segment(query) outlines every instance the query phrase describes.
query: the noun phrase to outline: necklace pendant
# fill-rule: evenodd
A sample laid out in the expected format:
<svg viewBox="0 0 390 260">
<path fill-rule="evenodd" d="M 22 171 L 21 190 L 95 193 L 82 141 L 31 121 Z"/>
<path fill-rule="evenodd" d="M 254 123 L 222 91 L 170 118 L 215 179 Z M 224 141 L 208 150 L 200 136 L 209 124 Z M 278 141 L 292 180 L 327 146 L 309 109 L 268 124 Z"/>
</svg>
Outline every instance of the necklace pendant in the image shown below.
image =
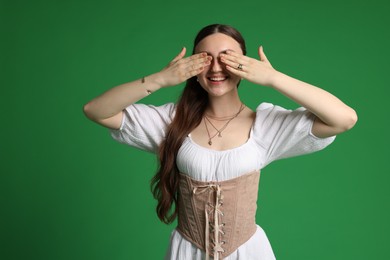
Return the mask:
<svg viewBox="0 0 390 260">
<path fill-rule="evenodd" d="M 210 140 L 209 139 L 208 143 L 211 147 L 212 144 L 212 141 Z"/>
<path fill-rule="evenodd" d="M 222 137 L 221 132 L 219 132 L 218 137 Z"/>
</svg>

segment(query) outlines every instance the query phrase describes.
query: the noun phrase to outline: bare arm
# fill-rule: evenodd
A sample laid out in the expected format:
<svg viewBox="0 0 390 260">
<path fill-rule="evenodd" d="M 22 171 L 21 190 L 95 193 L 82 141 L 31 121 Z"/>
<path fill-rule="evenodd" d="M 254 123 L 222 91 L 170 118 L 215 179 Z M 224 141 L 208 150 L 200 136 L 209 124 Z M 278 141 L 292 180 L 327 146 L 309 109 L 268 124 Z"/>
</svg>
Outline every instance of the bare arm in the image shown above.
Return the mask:
<svg viewBox="0 0 390 260">
<path fill-rule="evenodd" d="M 328 92 L 322 89 L 301 81 L 288 76 L 279 72 L 277 72 L 274 77 L 270 86 L 310 111 L 317 116 L 312 128 L 312 133 L 319 137 L 327 137 L 339 134 L 348 130 L 354 126 L 357 120 L 356 112 L 336 97 Z"/>
<path fill-rule="evenodd" d="M 259 50 L 260 60 L 244 56 L 238 53 L 228 52 L 222 56 L 222 61 L 227 65 L 226 68 L 233 73 L 256 84 L 271 87 L 307 109 L 317 116 L 312 128 L 312 133 L 319 137 L 329 137 L 343 132 L 348 130 L 354 126 L 357 120 L 356 112 L 336 97 L 328 92 L 322 89 L 296 79 L 282 73 L 274 69 L 265 55 L 262 46 Z M 242 70 L 238 69 L 238 64 L 242 64 Z"/>
<path fill-rule="evenodd" d="M 142 79 L 119 85 L 105 92 L 84 105 L 84 112 L 87 117 L 93 121 L 106 127 L 114 129 L 119 129 L 122 119 L 123 109 L 145 97 L 150 93 L 159 90 L 161 87 L 157 80 L 158 75 L 152 75 L 145 78 L 145 82 L 142 84 Z"/>
<path fill-rule="evenodd" d="M 145 97 L 149 94 L 157 91 L 161 88 L 178 85 L 189 78 L 200 73 L 210 62 L 210 58 L 204 53 L 197 54 L 186 58 L 183 58 L 187 49 L 183 48 L 181 52 L 161 71 L 141 79 L 137 80 L 117 86 L 105 92 L 84 105 L 83 109 L 86 116 L 93 121 L 106 127 L 114 129 L 119 129 L 122 119 L 122 111 L 127 107 Z"/>
</svg>

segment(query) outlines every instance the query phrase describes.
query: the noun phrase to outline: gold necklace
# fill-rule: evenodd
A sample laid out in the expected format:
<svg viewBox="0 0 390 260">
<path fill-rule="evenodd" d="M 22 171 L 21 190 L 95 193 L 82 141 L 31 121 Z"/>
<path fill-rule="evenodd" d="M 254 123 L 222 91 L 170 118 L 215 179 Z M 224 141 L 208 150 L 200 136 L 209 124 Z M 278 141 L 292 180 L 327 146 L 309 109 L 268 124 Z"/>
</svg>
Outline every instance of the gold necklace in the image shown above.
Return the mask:
<svg viewBox="0 0 390 260">
<path fill-rule="evenodd" d="M 234 115 L 229 118 L 227 117 L 221 117 L 225 119 L 219 119 L 219 121 L 228 121 L 221 127 L 223 128 L 218 129 L 211 121 L 209 117 L 206 114 L 204 117 L 204 122 L 209 139 L 208 143 L 211 147 L 212 143 L 212 139 L 218 135 L 218 137 L 222 137 L 222 131 L 224 131 L 228 125 L 232 120 L 238 116 L 245 107 L 241 102 L 241 105 L 239 111 Z M 210 132 L 207 125 L 207 121 L 216 131 L 216 133 L 212 136 L 211 137 Z M 217 120 L 218 120 L 217 117 L 213 117 Z"/>
</svg>

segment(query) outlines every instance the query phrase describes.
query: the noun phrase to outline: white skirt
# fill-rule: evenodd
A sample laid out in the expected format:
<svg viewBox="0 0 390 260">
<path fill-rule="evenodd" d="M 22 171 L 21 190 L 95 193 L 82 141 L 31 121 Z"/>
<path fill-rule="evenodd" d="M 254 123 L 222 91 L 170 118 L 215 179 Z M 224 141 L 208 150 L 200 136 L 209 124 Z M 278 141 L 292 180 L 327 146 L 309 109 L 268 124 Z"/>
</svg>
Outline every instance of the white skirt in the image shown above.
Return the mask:
<svg viewBox="0 0 390 260">
<path fill-rule="evenodd" d="M 257 229 L 255 233 L 248 241 L 243 244 L 235 251 L 223 260 L 274 260 L 276 259 L 268 239 L 264 231 L 261 227 L 257 225 Z M 165 257 L 165 260 L 201 260 L 205 259 L 205 252 L 200 249 L 187 240 L 175 229 L 172 232 L 170 240 L 170 244 Z"/>
</svg>

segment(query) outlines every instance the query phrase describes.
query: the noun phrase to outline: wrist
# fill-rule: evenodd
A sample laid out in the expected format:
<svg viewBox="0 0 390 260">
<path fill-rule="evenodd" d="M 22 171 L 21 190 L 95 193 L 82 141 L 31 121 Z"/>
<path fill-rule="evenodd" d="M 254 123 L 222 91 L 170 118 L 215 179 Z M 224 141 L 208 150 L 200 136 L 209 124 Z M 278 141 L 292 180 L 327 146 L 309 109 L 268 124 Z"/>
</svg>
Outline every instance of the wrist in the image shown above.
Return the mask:
<svg viewBox="0 0 390 260">
<path fill-rule="evenodd" d="M 280 72 L 275 70 L 269 77 L 269 82 L 268 86 L 275 89 L 279 89 L 278 88 L 281 84 L 281 83 L 286 76 L 286 75 Z"/>
<path fill-rule="evenodd" d="M 171 86 L 167 81 L 166 76 L 164 73 L 164 71 L 160 71 L 151 75 L 153 77 L 154 83 L 158 85 L 160 87 L 158 88 L 163 88 Z"/>
<path fill-rule="evenodd" d="M 144 84 L 147 90 L 151 92 L 155 92 L 156 91 L 163 87 L 163 81 L 161 77 L 156 73 L 143 77 L 141 80 L 142 84 Z"/>
</svg>

